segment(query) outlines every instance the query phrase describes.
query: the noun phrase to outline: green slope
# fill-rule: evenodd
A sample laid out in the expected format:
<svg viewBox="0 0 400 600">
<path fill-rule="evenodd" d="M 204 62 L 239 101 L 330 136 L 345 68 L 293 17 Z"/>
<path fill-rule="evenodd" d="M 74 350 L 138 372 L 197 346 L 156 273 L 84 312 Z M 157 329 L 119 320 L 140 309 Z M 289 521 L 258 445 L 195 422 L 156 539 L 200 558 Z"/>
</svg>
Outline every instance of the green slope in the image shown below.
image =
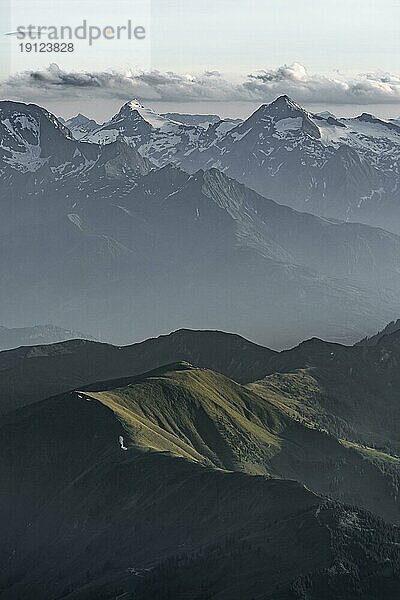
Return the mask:
<svg viewBox="0 0 400 600">
<path fill-rule="evenodd" d="M 400 417 L 398 398 L 400 391 L 400 350 L 399 335 L 393 334 L 385 337 L 378 345 L 371 347 L 349 347 L 313 339 L 303 343 L 293 349 L 279 353 L 248 342 L 239 336 L 217 332 L 181 330 L 172 334 L 122 348 L 91 342 L 77 340 L 54 345 L 20 349 L 0 353 L 0 414 L 41 399 L 101 380 L 136 375 L 170 362 L 184 361 L 220 372 L 241 383 L 261 381 L 259 391 L 264 386 L 267 393 L 280 397 L 287 408 L 293 407 L 300 417 L 337 437 L 376 448 L 385 453 L 400 455 L 400 439 L 397 424 Z"/>
<path fill-rule="evenodd" d="M 345 442 L 319 429 L 312 421 L 306 422 L 291 407 L 288 411 L 280 395 L 256 394 L 257 386 L 244 387 L 213 371 L 194 368 L 187 364 L 180 364 L 145 375 L 139 378 L 107 383 L 85 391 L 87 396 L 100 401 L 117 415 L 126 430 L 126 444 L 172 454 L 214 467 L 300 481 L 315 491 L 369 509 L 394 522 L 400 522 L 400 507 L 397 500 L 400 477 L 400 460 L 381 453 L 378 460 L 374 455 L 374 450 Z"/>
<path fill-rule="evenodd" d="M 276 393 L 281 396 L 286 405 L 298 411 L 305 420 L 314 422 L 336 436 L 345 438 L 358 443 L 376 447 L 385 452 L 400 454 L 400 436 L 397 424 L 400 416 L 400 406 L 398 400 L 400 389 L 400 337 L 394 334 L 384 338 L 381 343 L 373 347 L 348 347 L 313 339 L 303 343 L 291 350 L 279 354 L 273 357 L 268 367 L 267 377 L 257 385 L 258 393 L 264 388 L 266 394 Z"/>
<path fill-rule="evenodd" d="M 398 529 L 361 510 L 324 499 L 296 482 L 249 474 L 243 471 L 269 470 L 276 478 L 279 469 L 300 454 L 299 430 L 307 437 L 309 429 L 294 422 L 277 407 L 219 374 L 181 364 L 133 379 L 94 385 L 87 389 L 58 396 L 11 413 L 0 420 L 0 465 L 3 490 L 0 513 L 2 533 L 1 554 L 0 597 L 5 600 L 110 599 L 125 593 L 142 600 L 161 599 L 306 599 L 335 598 L 372 600 L 378 588 L 387 598 L 400 592 L 398 547 L 400 542 Z M 354 450 L 341 447 L 345 454 Z"/>
</svg>

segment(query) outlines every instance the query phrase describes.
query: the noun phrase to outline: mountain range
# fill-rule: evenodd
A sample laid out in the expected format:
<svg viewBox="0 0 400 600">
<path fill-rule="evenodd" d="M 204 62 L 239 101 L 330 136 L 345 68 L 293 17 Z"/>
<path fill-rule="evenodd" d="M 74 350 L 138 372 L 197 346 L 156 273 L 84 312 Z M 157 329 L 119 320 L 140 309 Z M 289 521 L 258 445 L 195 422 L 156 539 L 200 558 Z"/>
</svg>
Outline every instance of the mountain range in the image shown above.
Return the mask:
<svg viewBox="0 0 400 600">
<path fill-rule="evenodd" d="M 84 386 L 95 381 L 117 379 L 140 374 L 171 362 L 185 362 L 218 372 L 244 385 L 256 382 L 258 393 L 264 395 L 262 387 L 268 384 L 267 393 L 273 396 L 275 384 L 280 388 L 281 401 L 284 394 L 289 409 L 291 403 L 300 411 L 302 419 L 315 421 L 321 429 L 327 428 L 334 436 L 400 453 L 400 444 L 396 432 L 397 414 L 396 389 L 400 385 L 397 367 L 400 349 L 400 336 L 398 331 L 386 336 L 375 346 L 346 346 L 312 338 L 289 350 L 278 352 L 248 341 L 240 336 L 214 331 L 180 330 L 174 333 L 127 346 L 118 347 L 102 343 L 77 339 L 50 345 L 17 348 L 0 353 L 2 413 L 6 413 L 48 397 Z M 379 420 L 374 415 L 378 405 L 380 412 Z"/>
<path fill-rule="evenodd" d="M 354 118 L 338 118 L 330 113 L 311 114 L 287 96 L 281 96 L 271 103 L 263 105 L 244 122 L 224 121 L 214 122 L 206 129 L 196 126 L 194 121 L 186 121 L 192 126 L 183 126 L 163 117 L 155 117 L 155 113 L 135 102 L 126 104 L 118 114 L 107 123 L 86 136 L 87 140 L 107 142 L 115 139 L 120 134 L 149 158 L 161 165 L 172 162 L 191 173 L 201 169 L 215 167 L 263 195 L 302 211 L 347 221 L 356 221 L 384 228 L 400 234 L 399 203 L 399 184 L 400 126 L 397 120 L 384 121 L 366 113 Z"/>
<path fill-rule="evenodd" d="M 382 327 L 398 315 L 400 237 L 379 228 L 300 212 L 261 195 L 215 168 L 189 173 L 176 164 L 158 165 L 168 160 L 179 164 L 198 153 L 200 144 L 233 135 L 233 130 L 246 125 L 220 121 L 205 128 L 181 124 L 133 102 L 124 105 L 116 117 L 90 134 L 94 139 L 75 139 L 65 124 L 40 107 L 4 101 L 0 105 L 0 132 L 3 142 L 0 160 L 3 218 L 0 227 L 0 275 L 8 283 L 3 305 L 3 322 L 23 322 L 28 312 L 32 321 L 62 323 L 65 328 L 87 331 L 92 337 L 123 343 L 180 327 L 223 328 L 277 348 L 292 345 L 311 334 L 341 342 L 354 342 Z M 307 115 L 301 130 L 306 140 L 319 140 L 317 124 Z M 287 109 L 301 111 L 285 97 L 268 106 L 281 118 Z M 285 126 L 283 133 L 296 131 Z M 258 122 L 258 113 L 251 118 Z"/>
<path fill-rule="evenodd" d="M 6 600 L 45 599 L 188 599 L 321 600 L 370 600 L 396 598 L 400 590 L 399 555 L 399 503 L 400 447 L 397 433 L 400 338 L 396 333 L 388 335 L 376 346 L 343 346 L 312 338 L 289 351 L 277 352 L 226 333 L 183 330 L 125 348 L 81 340 L 1 352 L 0 476 L 2 481 L 0 553 L 3 567 L 0 579 L 0 597 Z"/>
</svg>

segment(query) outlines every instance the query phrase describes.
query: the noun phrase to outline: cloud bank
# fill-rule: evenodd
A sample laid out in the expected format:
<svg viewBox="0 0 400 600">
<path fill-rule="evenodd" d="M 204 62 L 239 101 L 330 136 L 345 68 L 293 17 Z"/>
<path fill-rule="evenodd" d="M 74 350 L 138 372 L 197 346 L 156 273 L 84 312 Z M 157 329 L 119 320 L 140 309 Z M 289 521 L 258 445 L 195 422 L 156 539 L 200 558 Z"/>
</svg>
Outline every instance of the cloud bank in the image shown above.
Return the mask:
<svg viewBox="0 0 400 600">
<path fill-rule="evenodd" d="M 68 72 L 53 63 L 47 69 L 39 71 L 25 71 L 14 75 L 0 83 L 0 97 L 28 101 L 39 101 L 43 98 L 56 100 L 60 98 L 117 98 L 125 101 L 131 99 L 173 102 L 202 101 L 253 101 L 267 102 L 273 100 L 277 95 L 288 94 L 296 100 L 308 104 L 388 104 L 400 102 L 400 76 L 388 73 L 369 73 L 348 77 L 339 74 L 332 76 L 309 73 L 303 65 L 296 63 L 250 74 L 237 82 L 230 81 L 217 71 L 208 71 L 199 75 L 181 74 L 173 72 L 161 72 L 156 70 L 145 72 Z"/>
</svg>

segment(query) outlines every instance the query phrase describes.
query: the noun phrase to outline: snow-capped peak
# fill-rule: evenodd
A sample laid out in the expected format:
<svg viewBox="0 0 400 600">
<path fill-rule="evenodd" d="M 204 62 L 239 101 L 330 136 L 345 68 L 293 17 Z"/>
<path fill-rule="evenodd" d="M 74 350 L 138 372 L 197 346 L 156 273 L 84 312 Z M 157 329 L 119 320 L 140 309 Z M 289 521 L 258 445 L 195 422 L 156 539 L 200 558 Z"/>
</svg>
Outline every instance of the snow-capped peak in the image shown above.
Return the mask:
<svg viewBox="0 0 400 600">
<path fill-rule="evenodd" d="M 277 132 L 284 135 L 288 132 L 293 132 L 306 133 L 315 138 L 320 138 L 320 131 L 316 124 L 312 121 L 308 112 L 286 95 L 282 95 L 272 102 L 268 104 L 263 104 L 248 120 L 244 122 L 244 125 L 251 124 L 252 127 L 256 126 L 272 132 Z"/>
<path fill-rule="evenodd" d="M 139 109 L 143 109 L 145 108 L 143 104 L 141 104 L 138 100 L 134 99 L 130 101 L 125 104 L 134 110 Z"/>
<path fill-rule="evenodd" d="M 261 105 L 250 118 L 255 117 L 262 119 L 265 117 L 276 122 L 281 119 L 297 117 L 308 117 L 308 113 L 299 105 L 286 95 L 284 95 L 279 97 L 272 102 Z"/>
<path fill-rule="evenodd" d="M 291 98 L 287 95 L 285 94 L 276 98 L 276 99 L 267 105 L 271 108 L 275 108 L 275 107 L 280 109 L 285 108 L 293 110 L 299 110 L 303 112 L 304 112 L 304 109 Z"/>
<path fill-rule="evenodd" d="M 148 123 L 155 129 L 159 129 L 167 124 L 173 123 L 172 121 L 165 117 L 155 112 L 153 109 L 146 107 L 136 100 L 135 99 L 128 102 L 122 107 L 121 112 L 125 112 L 125 113 L 129 111 L 136 112 Z"/>
</svg>

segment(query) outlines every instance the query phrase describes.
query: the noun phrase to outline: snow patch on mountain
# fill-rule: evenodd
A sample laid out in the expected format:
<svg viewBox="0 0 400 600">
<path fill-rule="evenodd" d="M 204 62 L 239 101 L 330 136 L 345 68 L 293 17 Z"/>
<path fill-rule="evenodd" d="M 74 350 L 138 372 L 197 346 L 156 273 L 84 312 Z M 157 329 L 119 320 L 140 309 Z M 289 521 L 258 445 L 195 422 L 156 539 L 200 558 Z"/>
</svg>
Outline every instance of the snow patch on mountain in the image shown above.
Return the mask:
<svg viewBox="0 0 400 600">
<path fill-rule="evenodd" d="M 128 449 L 124 444 L 124 440 L 123 436 L 119 436 L 119 444 L 121 448 L 123 451 L 127 451 Z"/>
<path fill-rule="evenodd" d="M 24 153 L 9 149 L 11 156 L 4 159 L 7 164 L 19 171 L 23 173 L 31 172 L 35 172 L 39 169 L 46 163 L 46 159 L 40 157 L 41 149 L 38 145 L 35 146 L 26 144 Z"/>
<path fill-rule="evenodd" d="M 279 120 L 275 124 L 275 129 L 279 132 L 283 132 L 300 129 L 302 127 L 303 119 L 300 117 L 289 117 Z"/>
</svg>

